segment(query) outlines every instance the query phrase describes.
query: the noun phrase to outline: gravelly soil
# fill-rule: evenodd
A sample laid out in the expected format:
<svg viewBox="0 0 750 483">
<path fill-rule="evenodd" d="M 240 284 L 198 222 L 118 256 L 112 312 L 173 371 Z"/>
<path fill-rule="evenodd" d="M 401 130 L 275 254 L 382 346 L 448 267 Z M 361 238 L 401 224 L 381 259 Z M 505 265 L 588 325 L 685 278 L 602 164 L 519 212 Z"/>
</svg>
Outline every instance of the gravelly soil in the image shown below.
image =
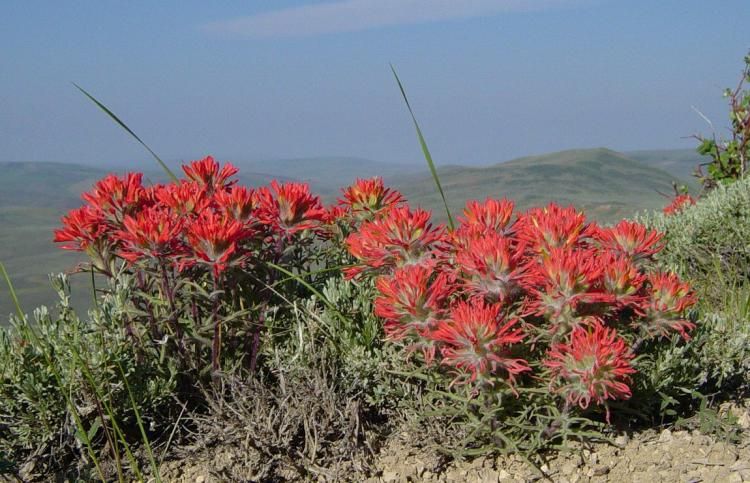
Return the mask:
<svg viewBox="0 0 750 483">
<path fill-rule="evenodd" d="M 479 457 L 471 461 L 452 462 L 446 466 L 437 454 L 431 454 L 408 445 L 408 435 L 397 435 L 379 452 L 374 463 L 379 470 L 375 476 L 366 477 L 349 467 L 344 474 L 322 473 L 318 480 L 364 481 L 371 482 L 524 482 L 551 481 L 565 483 L 604 482 L 672 482 L 695 483 L 726 482 L 739 483 L 750 480 L 750 400 L 735 406 L 730 409 L 738 418 L 741 431 L 739 441 L 727 442 L 695 431 L 676 430 L 648 431 L 616 437 L 616 445 L 602 444 L 572 446 L 570 452 L 554 455 L 538 470 L 517 456 L 503 456 L 496 458 Z M 219 447 L 186 461 L 172 462 L 165 467 L 164 476 L 167 481 L 205 483 L 219 481 L 257 481 L 257 460 L 250 455 L 242 455 L 225 448 Z"/>
</svg>

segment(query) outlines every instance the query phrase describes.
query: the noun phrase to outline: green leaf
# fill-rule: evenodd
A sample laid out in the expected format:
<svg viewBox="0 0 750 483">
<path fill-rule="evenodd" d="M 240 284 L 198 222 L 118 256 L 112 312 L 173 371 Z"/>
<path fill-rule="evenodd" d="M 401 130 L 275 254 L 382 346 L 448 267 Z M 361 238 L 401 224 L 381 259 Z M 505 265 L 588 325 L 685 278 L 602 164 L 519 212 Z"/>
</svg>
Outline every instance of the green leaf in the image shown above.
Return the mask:
<svg viewBox="0 0 750 483">
<path fill-rule="evenodd" d="M 93 440 L 102 426 L 101 424 L 101 420 L 96 418 L 90 427 L 87 433 L 88 437 L 89 440 Z"/>
</svg>

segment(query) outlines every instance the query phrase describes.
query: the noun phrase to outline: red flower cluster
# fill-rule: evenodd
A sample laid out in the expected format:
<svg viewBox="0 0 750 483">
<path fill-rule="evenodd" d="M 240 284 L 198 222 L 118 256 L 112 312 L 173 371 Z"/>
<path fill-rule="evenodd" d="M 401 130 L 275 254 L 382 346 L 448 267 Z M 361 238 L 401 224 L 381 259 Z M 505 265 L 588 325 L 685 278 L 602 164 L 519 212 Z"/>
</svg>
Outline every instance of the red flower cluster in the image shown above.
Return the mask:
<svg viewBox="0 0 750 483">
<path fill-rule="evenodd" d="M 326 213 L 318 197 L 312 195 L 305 184 L 272 182 L 270 186 L 254 190 L 238 186 L 232 177 L 239 171 L 229 163 L 221 167 L 211 156 L 182 167 L 187 179 L 173 183 L 143 187 L 142 175 L 129 173 L 123 178 L 111 175 L 96 183 L 93 190 L 81 196 L 88 204 L 62 218 L 63 227 L 55 231 L 55 242 L 63 243 L 62 248 L 87 252 L 91 257 L 95 267 L 105 273 L 111 273 L 118 257 L 132 265 L 169 263 L 181 271 L 196 267 L 204 267 L 217 277 L 230 268 L 247 266 L 253 259 L 268 254 L 259 252 L 263 246 L 276 246 L 270 240 L 275 238 L 288 239 L 297 233 L 308 231 L 320 235 L 326 228 L 324 222 Z"/>
<path fill-rule="evenodd" d="M 376 207 L 347 238 L 348 250 L 360 263 L 348 271 L 348 276 L 377 276 L 376 314 L 384 319 L 388 339 L 403 342 L 410 351 L 421 351 L 427 364 L 437 361 L 455 373 L 453 383 L 470 383 L 482 388 L 501 382 L 513 390 L 537 367 L 550 386 L 571 404 L 586 409 L 592 402 L 604 406 L 608 399 L 624 399 L 630 397 L 629 379 L 634 341 L 680 334 L 685 340 L 694 325 L 683 317 L 695 301 L 689 287 L 672 274 L 649 272 L 653 255 L 662 248 L 661 235 L 634 222 L 624 221 L 610 227 L 598 226 L 572 207 L 563 208 L 554 204 L 517 214 L 508 199 L 468 203 L 458 227 L 450 233 L 442 226 L 431 226 L 428 212 L 410 209 L 396 192 L 384 193 L 382 185 L 362 182 L 346 191 L 344 204 L 349 207 L 366 205 Z"/>
<path fill-rule="evenodd" d="M 62 218 L 63 227 L 55 231 L 55 240 L 67 249 L 87 252 L 97 270 L 112 276 L 121 264 L 140 274 L 154 274 L 172 306 L 177 279 L 184 275 L 196 285 L 212 279 L 216 291 L 220 280 L 255 280 L 262 276 L 262 262 L 296 263 L 294 270 L 310 269 L 323 259 L 300 254 L 301 246 L 320 251 L 326 239 L 341 240 L 358 263 L 344 272 L 349 277 L 375 276 L 378 295 L 373 303 L 389 340 L 405 344 L 410 352 L 421 353 L 427 364 L 435 363 L 453 373 L 454 384 L 472 384 L 475 390 L 507 388 L 515 393 L 520 386 L 545 379 L 554 392 L 581 408 L 629 397 L 632 353 L 642 340 L 679 335 L 688 340 L 693 325 L 684 315 L 696 300 L 689 287 L 673 274 L 651 271 L 652 257 L 662 248 L 661 235 L 627 220 L 610 227 L 598 226 L 572 207 L 548 206 L 517 214 L 511 200 L 470 201 L 455 231 L 431 223 L 429 212 L 408 207 L 400 193 L 385 187 L 381 179 L 359 180 L 345 190 L 335 206 L 325 207 L 304 183 L 274 183 L 252 190 L 236 184 L 237 169 L 208 158 L 184 166 L 185 180 L 145 187 L 139 174 L 106 177 L 82 197 L 87 204 Z M 220 367 L 222 325 L 216 300 L 200 309 L 190 301 L 184 306 L 195 317 L 213 320 L 212 368 Z M 266 279 L 248 287 L 227 284 L 225 292 L 240 297 L 272 284 L 275 278 L 266 272 Z M 173 309 L 168 317 L 176 335 L 182 333 Z"/>
<path fill-rule="evenodd" d="M 675 197 L 668 205 L 663 208 L 663 213 L 669 215 L 673 215 L 687 207 L 696 204 L 696 200 L 692 196 L 688 194 L 683 194 Z"/>
</svg>

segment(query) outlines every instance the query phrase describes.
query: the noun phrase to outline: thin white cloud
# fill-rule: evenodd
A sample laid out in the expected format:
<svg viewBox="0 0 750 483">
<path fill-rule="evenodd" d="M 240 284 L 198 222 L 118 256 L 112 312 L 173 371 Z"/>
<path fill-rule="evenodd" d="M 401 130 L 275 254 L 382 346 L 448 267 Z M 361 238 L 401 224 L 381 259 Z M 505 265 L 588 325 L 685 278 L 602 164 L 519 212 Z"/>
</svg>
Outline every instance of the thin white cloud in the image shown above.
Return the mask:
<svg viewBox="0 0 750 483">
<path fill-rule="evenodd" d="M 307 36 L 330 33 L 359 31 L 382 27 L 459 19 L 505 13 L 543 10 L 565 6 L 581 2 L 581 0 L 340 0 L 335 2 L 321 3 L 260 13 L 255 15 L 210 23 L 203 28 L 209 31 L 219 33 L 253 37 L 274 37 Z"/>
</svg>

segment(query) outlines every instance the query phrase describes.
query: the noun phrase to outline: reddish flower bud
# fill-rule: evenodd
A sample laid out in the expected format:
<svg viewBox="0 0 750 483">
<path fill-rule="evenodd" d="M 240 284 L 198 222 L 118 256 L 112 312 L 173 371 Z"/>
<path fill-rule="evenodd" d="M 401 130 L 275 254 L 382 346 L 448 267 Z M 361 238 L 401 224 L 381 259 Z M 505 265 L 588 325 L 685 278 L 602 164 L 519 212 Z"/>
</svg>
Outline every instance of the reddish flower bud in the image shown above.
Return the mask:
<svg viewBox="0 0 750 483">
<path fill-rule="evenodd" d="M 113 218 L 116 223 L 121 222 L 124 216 L 139 208 L 140 203 L 145 199 L 146 193 L 141 183 L 143 174 L 137 173 L 128 173 L 124 178 L 120 178 L 115 175 L 109 175 L 96 183 L 92 191 L 83 194 L 82 198 L 95 209 Z"/>
<path fill-rule="evenodd" d="M 158 207 L 151 207 L 139 212 L 134 216 L 126 215 L 123 224 L 123 230 L 118 231 L 117 234 L 123 242 L 119 252 L 121 257 L 133 263 L 144 257 L 161 259 L 179 254 L 184 252 L 184 247 L 180 239 L 183 226 L 183 220 L 175 216 L 171 210 Z"/>
<path fill-rule="evenodd" d="M 480 238 L 471 239 L 464 243 L 460 243 L 455 255 L 455 260 L 458 265 L 459 276 L 467 293 L 473 296 L 479 296 L 489 303 L 503 303 L 514 298 L 521 293 L 523 283 L 527 276 L 527 270 L 524 259 L 524 246 L 514 246 L 511 239 L 499 235 L 493 231 Z"/>
<path fill-rule="evenodd" d="M 588 237 L 594 228 L 594 225 L 589 225 L 584 214 L 573 207 L 562 208 L 551 202 L 547 207 L 531 209 L 521 217 L 520 237 L 525 241 L 534 252 L 546 256 L 554 249 L 571 249 L 580 246 L 583 240 Z"/>
<path fill-rule="evenodd" d="M 510 235 L 511 231 L 514 206 L 513 202 L 504 198 L 500 200 L 488 198 L 482 203 L 475 201 L 468 202 L 463 212 L 464 217 L 459 219 L 461 225 L 457 232 L 465 235 L 473 233 L 479 236 L 489 233 L 504 235 Z"/>
<path fill-rule="evenodd" d="M 381 295 L 375 299 L 375 314 L 386 319 L 385 330 L 388 337 L 393 340 L 400 340 L 409 336 L 415 337 L 421 334 L 425 329 L 431 329 L 435 321 L 443 315 L 445 301 L 451 293 L 448 276 L 443 273 L 435 275 L 432 269 L 416 265 L 399 268 L 390 276 L 384 276 L 377 279 L 376 286 Z"/>
<path fill-rule="evenodd" d="M 243 224 L 224 215 L 206 211 L 187 225 L 187 240 L 193 255 L 182 263 L 183 266 L 188 266 L 198 263 L 209 265 L 212 269 L 215 276 L 217 276 L 229 267 L 238 262 L 238 244 L 244 237 L 248 235 L 248 231 Z"/>
</svg>

